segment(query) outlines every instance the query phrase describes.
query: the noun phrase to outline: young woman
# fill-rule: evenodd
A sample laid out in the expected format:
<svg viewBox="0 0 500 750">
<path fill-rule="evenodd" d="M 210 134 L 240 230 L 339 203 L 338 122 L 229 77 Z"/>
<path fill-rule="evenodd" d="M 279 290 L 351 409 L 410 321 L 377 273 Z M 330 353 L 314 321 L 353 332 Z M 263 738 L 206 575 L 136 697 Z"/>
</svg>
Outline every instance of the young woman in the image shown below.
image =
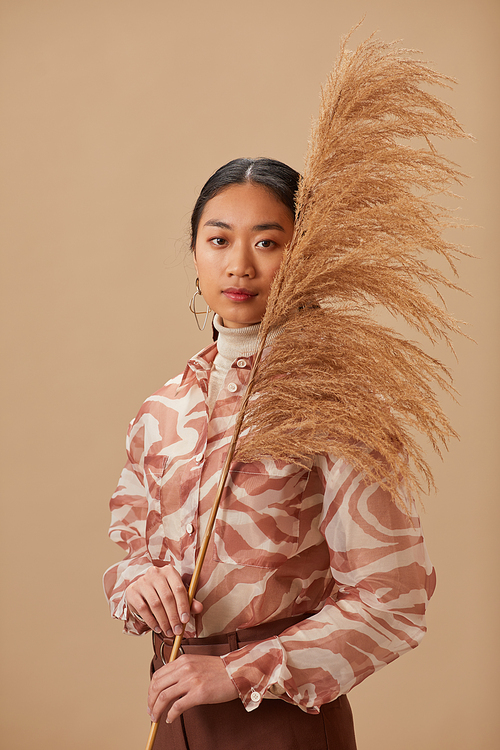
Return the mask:
<svg viewBox="0 0 500 750">
<path fill-rule="evenodd" d="M 112 518 L 110 537 L 128 552 L 124 560 L 107 570 L 104 581 L 113 616 L 124 621 L 126 632 L 140 634 L 153 630 L 154 652 L 149 700 L 150 719 L 160 722 L 154 748 L 230 748 L 234 750 L 262 747 L 352 750 L 356 746 L 347 692 L 364 678 L 418 644 L 423 635 L 425 606 L 434 586 L 434 573 L 428 560 L 417 517 L 408 518 L 377 484 L 369 484 L 343 460 L 329 455 L 312 456 L 308 469 L 268 458 L 251 464 L 233 463 L 191 612 L 186 592 L 216 490 L 218 478 L 248 378 L 271 283 L 294 227 L 294 200 L 299 174 L 287 166 L 271 159 L 237 159 L 220 168 L 205 184 L 193 211 L 191 239 L 198 289 L 215 315 L 216 342 L 189 361 L 185 371 L 148 399 L 130 425 L 127 442 L 128 461 L 111 502 Z M 171 643 L 185 624 L 183 652 L 172 664 L 167 664 Z"/>
</svg>

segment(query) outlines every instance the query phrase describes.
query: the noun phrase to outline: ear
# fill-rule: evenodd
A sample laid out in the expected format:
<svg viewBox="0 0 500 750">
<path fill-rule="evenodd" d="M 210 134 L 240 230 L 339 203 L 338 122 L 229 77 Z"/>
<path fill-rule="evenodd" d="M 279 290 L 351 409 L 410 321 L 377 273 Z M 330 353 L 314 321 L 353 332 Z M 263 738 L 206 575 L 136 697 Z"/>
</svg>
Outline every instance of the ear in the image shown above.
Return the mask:
<svg viewBox="0 0 500 750">
<path fill-rule="evenodd" d="M 193 259 L 193 263 L 197 274 L 197 276 L 199 276 L 198 267 L 196 257 L 196 251 L 194 248 L 192 255 Z"/>
</svg>

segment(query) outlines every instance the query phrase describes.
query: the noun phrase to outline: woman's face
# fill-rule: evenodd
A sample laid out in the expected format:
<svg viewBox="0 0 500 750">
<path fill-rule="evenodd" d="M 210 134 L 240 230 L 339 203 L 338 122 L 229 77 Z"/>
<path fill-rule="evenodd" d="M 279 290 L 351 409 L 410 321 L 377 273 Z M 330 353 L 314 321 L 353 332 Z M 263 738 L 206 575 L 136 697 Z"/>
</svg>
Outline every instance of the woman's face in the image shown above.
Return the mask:
<svg viewBox="0 0 500 750">
<path fill-rule="evenodd" d="M 261 321 L 265 311 L 270 288 L 273 278 L 280 265 L 284 248 L 292 237 L 294 221 L 289 209 L 264 187 L 251 183 L 230 185 L 207 202 L 200 218 L 194 252 L 194 260 L 203 296 L 211 309 L 220 315 L 226 327 L 231 328 L 245 327 Z"/>
</svg>

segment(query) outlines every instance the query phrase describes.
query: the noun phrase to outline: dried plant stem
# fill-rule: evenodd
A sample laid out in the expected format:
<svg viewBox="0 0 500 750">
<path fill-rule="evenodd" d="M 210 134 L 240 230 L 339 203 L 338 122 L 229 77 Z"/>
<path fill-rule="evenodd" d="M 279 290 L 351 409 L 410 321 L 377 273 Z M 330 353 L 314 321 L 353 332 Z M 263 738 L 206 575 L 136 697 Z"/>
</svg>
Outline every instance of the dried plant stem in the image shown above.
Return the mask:
<svg viewBox="0 0 500 750">
<path fill-rule="evenodd" d="M 215 497 L 206 529 L 197 557 L 194 570 L 188 591 L 188 597 L 189 607 L 191 607 L 198 585 L 199 579 L 212 533 L 221 499 L 242 426 L 247 405 L 252 392 L 255 376 L 266 342 L 266 336 L 260 338 L 258 349 L 255 356 L 253 365 L 249 380 L 243 399 L 221 473 Z M 169 658 L 169 663 L 173 662 L 177 657 L 185 629 L 185 624 L 181 633 L 175 637 Z M 152 750 L 158 727 L 160 722 L 152 722 L 145 750 Z"/>
</svg>

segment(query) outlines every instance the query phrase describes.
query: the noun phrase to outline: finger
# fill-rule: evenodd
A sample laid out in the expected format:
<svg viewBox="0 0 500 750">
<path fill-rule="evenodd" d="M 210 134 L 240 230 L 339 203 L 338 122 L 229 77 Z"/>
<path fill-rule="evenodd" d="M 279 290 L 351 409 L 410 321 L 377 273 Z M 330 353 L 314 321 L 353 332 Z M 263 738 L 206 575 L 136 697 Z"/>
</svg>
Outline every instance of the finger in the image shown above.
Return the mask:
<svg viewBox="0 0 500 750">
<path fill-rule="evenodd" d="M 200 614 L 203 610 L 203 604 L 199 601 L 195 599 L 194 599 L 191 606 L 191 610 L 192 614 Z"/>
<path fill-rule="evenodd" d="M 195 706 L 203 702 L 198 695 L 198 689 L 184 680 L 179 680 L 161 690 L 157 695 L 155 700 L 150 703 L 149 714 L 154 722 L 158 721 L 164 712 L 167 714 L 166 719 L 167 723 L 171 723 L 186 710 Z"/>
<path fill-rule="evenodd" d="M 179 619 L 176 608 L 176 601 L 170 585 L 169 577 L 178 585 L 180 584 L 185 591 L 181 578 L 178 573 L 169 566 L 164 568 L 158 568 L 154 567 L 149 569 L 146 574 L 141 589 L 144 598 L 151 613 L 160 629 L 167 635 L 173 635 L 173 628 L 179 624 Z"/>
<path fill-rule="evenodd" d="M 190 620 L 190 611 L 188 594 L 180 575 L 170 564 L 160 568 L 152 565 L 144 575 L 127 587 L 127 601 L 151 629 L 159 633 L 158 628 L 168 636 L 179 635 L 183 632 L 183 626 Z M 193 613 L 198 614 L 202 609 L 201 602 L 193 603 Z"/>
<path fill-rule="evenodd" d="M 154 672 L 151 678 L 148 693 L 148 708 L 155 716 L 159 716 L 168 705 L 187 693 L 198 689 L 200 681 L 198 658 L 191 655 L 180 655 L 176 661 L 165 665 Z"/>
<path fill-rule="evenodd" d="M 178 698 L 181 693 L 179 689 L 179 680 L 175 670 L 170 663 L 155 672 L 152 676 L 148 692 L 148 711 L 153 721 L 157 721 L 167 706 Z"/>
<path fill-rule="evenodd" d="M 152 630 L 156 632 L 160 632 L 161 628 L 146 599 L 136 592 L 130 592 L 127 590 L 126 600 L 128 609 L 132 616 L 140 622 L 144 623 Z"/>
<path fill-rule="evenodd" d="M 127 603 L 127 608 L 129 613 L 132 617 L 134 619 L 139 622 L 143 624 L 147 624 L 145 619 L 132 607 L 130 603 Z"/>
<path fill-rule="evenodd" d="M 148 712 L 153 722 L 158 722 L 165 711 L 169 712 L 179 697 L 178 692 L 176 689 L 177 686 L 173 686 L 161 692 L 152 707 L 153 708 L 148 708 Z"/>
<path fill-rule="evenodd" d="M 167 586 L 156 583 L 156 587 L 148 595 L 148 605 L 152 614 L 163 632 L 169 636 L 173 635 L 172 629 L 178 620 L 175 607 L 175 600 L 170 589 Z"/>
<path fill-rule="evenodd" d="M 155 587 L 152 592 L 148 596 L 148 605 L 153 615 L 159 624 L 163 632 L 170 636 L 174 635 L 173 629 L 179 626 L 180 620 L 177 610 L 175 598 L 167 582 L 163 581 L 155 581 Z"/>
<path fill-rule="evenodd" d="M 190 618 L 190 610 L 188 594 L 185 586 L 179 573 L 173 568 L 169 566 L 160 570 L 164 574 L 162 583 L 158 582 L 157 591 L 162 601 L 169 619 L 171 627 L 175 635 L 180 635 Z"/>
<path fill-rule="evenodd" d="M 199 702 L 193 699 L 190 694 L 182 696 L 173 702 L 167 712 L 166 721 L 169 725 L 172 722 L 188 709 L 193 707 L 199 704 Z"/>
</svg>

